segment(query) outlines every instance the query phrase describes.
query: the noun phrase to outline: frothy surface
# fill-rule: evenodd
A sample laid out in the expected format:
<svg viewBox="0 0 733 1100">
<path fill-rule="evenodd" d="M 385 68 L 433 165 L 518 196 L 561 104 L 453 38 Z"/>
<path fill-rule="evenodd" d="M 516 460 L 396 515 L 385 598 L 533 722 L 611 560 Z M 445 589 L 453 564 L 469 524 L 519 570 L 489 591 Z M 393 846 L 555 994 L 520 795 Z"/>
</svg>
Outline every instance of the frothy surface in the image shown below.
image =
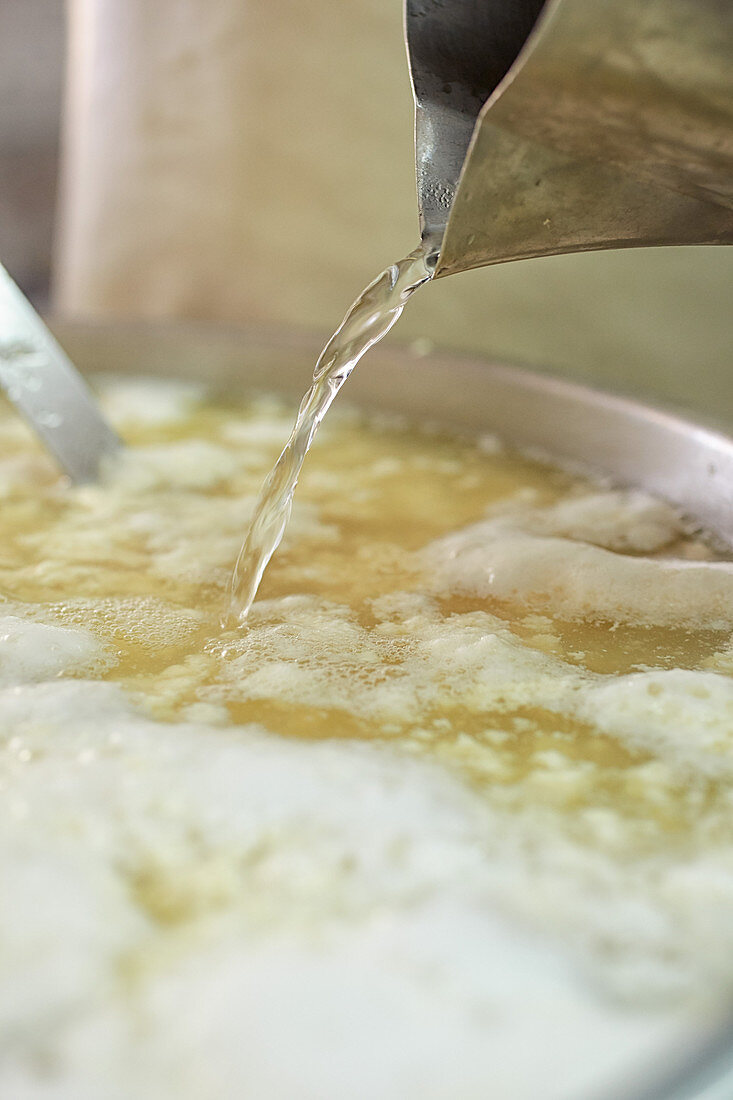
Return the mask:
<svg viewBox="0 0 733 1100">
<path fill-rule="evenodd" d="M 220 632 L 227 579 L 257 487 L 288 432 L 292 411 L 264 398 L 240 409 L 219 409 L 193 387 L 124 383 L 108 386 L 105 401 L 134 447 L 106 485 L 70 490 L 59 484 L 23 428 L 9 417 L 0 434 L 0 584 L 6 600 L 0 620 L 0 1037 L 4 1044 L 0 1094 L 31 1100 L 287 1098 L 563 1098 L 616 1078 L 703 1025 L 733 983 L 733 811 L 729 782 L 733 752 L 733 574 L 669 507 L 644 496 L 595 486 L 489 447 L 341 414 L 315 447 L 285 540 L 243 632 Z"/>
</svg>

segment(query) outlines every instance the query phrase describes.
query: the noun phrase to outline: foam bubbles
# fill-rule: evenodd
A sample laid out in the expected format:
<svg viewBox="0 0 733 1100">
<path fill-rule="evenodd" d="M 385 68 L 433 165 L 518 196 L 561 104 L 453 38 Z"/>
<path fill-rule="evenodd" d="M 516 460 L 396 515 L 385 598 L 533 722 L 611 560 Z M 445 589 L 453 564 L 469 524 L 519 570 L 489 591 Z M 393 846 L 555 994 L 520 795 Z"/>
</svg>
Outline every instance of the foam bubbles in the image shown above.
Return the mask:
<svg viewBox="0 0 733 1100">
<path fill-rule="evenodd" d="M 642 1059 L 669 1062 L 669 1045 L 691 1037 L 733 985 L 733 834 L 729 783 L 733 720 L 729 637 L 680 642 L 690 668 L 644 667 L 613 676 L 596 671 L 582 648 L 600 644 L 582 617 L 697 627 L 731 626 L 731 566 L 676 560 L 708 551 L 691 541 L 673 510 L 640 494 L 595 490 L 506 455 L 498 445 L 422 437 L 385 422 L 373 430 L 355 415 L 337 419 L 315 447 L 286 540 L 244 633 L 222 635 L 219 622 L 228 575 L 261 477 L 291 424 L 279 401 L 264 401 L 230 412 L 202 404 L 199 388 L 122 383 L 108 391 L 109 410 L 140 444 L 103 486 L 63 489 L 26 457 L 26 434 L 0 435 L 2 582 L 12 596 L 0 625 L 0 1036 L 8 1052 L 0 1067 L 0 1094 L 30 1100 L 220 1100 L 234 1096 L 386 1100 L 585 1095 Z M 608 645 L 624 648 L 609 626 Z"/>
<path fill-rule="evenodd" d="M 69 629 L 34 621 L 27 621 L 15 615 L 0 616 L 0 686 L 15 686 L 49 679 L 55 675 L 99 671 L 105 664 L 103 647 L 87 630 Z"/>
<path fill-rule="evenodd" d="M 599 729 L 634 745 L 653 750 L 657 756 L 688 764 L 697 772 L 729 775 L 733 766 L 733 679 L 709 672 L 673 669 L 639 673 L 602 681 L 585 693 L 577 709 L 580 715 Z"/>
<path fill-rule="evenodd" d="M 685 531 L 678 515 L 668 504 L 639 491 L 607 490 L 601 492 L 587 493 L 560 501 L 552 507 L 535 510 L 529 522 L 536 533 L 551 535 L 599 546 L 605 549 L 626 552 L 649 553 L 664 549 Z"/>
<path fill-rule="evenodd" d="M 102 403 L 115 424 L 123 430 L 128 427 L 138 428 L 160 427 L 179 424 L 194 412 L 201 403 L 205 392 L 203 384 L 172 379 L 166 380 L 151 378 L 139 379 L 120 377 L 106 380 L 100 395 Z"/>
<path fill-rule="evenodd" d="M 616 1069 L 616 1042 L 630 1059 L 653 1050 L 681 1016 L 631 1010 L 621 1018 L 598 1004 L 583 972 L 548 941 L 532 939 L 501 917 L 502 907 L 521 914 L 533 870 L 480 799 L 436 767 L 387 749 L 354 744 L 281 742 L 256 729 L 220 731 L 184 724 L 165 726 L 138 716 L 109 685 L 81 683 L 38 686 L 15 698 L 45 715 L 44 728 L 28 721 L 24 742 L 34 758 L 15 774 L 15 795 L 28 809 L 23 819 L 2 815 L 4 881 L 15 904 L 3 915 L 13 964 L 0 969 L 0 991 L 9 995 L 23 975 L 22 997 L 0 996 L 13 1009 L 5 1022 L 15 1033 L 14 1055 L 0 1075 L 6 1089 L 20 1081 L 28 1097 L 48 1087 L 85 1095 L 111 1074 L 123 1093 L 154 1097 L 175 1090 L 187 1100 L 224 1096 L 234 1087 L 262 1095 L 337 1095 L 350 1078 L 358 1095 L 414 1096 L 478 1095 L 500 1079 L 518 1100 L 536 1095 L 538 1075 L 553 1072 L 553 1097 Z M 32 1070 L 42 1051 L 55 1067 L 49 1085 Z M 566 862 L 566 883 L 582 893 L 582 868 Z M 268 1057 L 268 1045 L 286 1044 L 289 1059 Z M 578 1044 L 597 1053 L 591 1061 L 575 1057 Z M 530 1035 L 535 1058 L 522 1058 Z"/>
<path fill-rule="evenodd" d="M 480 611 L 443 617 L 429 599 L 404 593 L 394 593 L 373 603 L 378 622 L 370 631 L 358 623 L 349 608 L 302 597 L 280 602 L 278 621 L 272 621 L 268 604 L 260 604 L 241 640 L 228 646 L 229 659 L 222 671 L 225 687 L 212 689 L 212 698 L 270 699 L 300 705 L 340 709 L 360 719 L 381 723 L 407 725 L 421 714 L 458 706 L 479 712 L 528 705 L 564 709 L 569 691 L 582 676 L 566 663 L 523 645 L 496 616 Z"/>
<path fill-rule="evenodd" d="M 445 595 L 458 594 L 516 600 L 566 619 L 601 619 L 659 625 L 726 629 L 733 626 L 733 562 L 707 562 L 628 556 L 605 548 L 636 550 L 664 547 L 679 532 L 667 507 L 634 494 L 627 514 L 623 500 L 613 495 L 607 503 L 599 496 L 563 502 L 553 507 L 518 509 L 455 532 L 429 546 L 423 555 L 435 592 Z"/>
</svg>

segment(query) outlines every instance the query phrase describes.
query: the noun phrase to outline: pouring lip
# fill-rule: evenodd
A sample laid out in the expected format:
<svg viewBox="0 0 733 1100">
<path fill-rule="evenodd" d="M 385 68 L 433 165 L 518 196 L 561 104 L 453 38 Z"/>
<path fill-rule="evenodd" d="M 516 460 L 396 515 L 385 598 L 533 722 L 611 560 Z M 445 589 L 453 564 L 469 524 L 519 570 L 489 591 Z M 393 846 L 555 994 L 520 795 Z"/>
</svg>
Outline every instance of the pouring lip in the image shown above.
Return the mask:
<svg viewBox="0 0 733 1100">
<path fill-rule="evenodd" d="M 467 105 L 445 96 L 423 74 L 417 79 L 416 140 L 419 203 L 425 232 L 441 243 L 435 277 L 511 260 L 584 251 L 685 244 L 733 244 L 733 82 L 730 75 L 733 22 L 720 20 L 720 0 L 655 0 L 654 5 L 638 5 L 635 0 L 611 0 L 606 4 L 588 4 L 586 0 L 546 0 L 516 57 L 472 115 Z M 412 27 L 416 45 L 410 60 L 415 70 L 433 56 Z M 485 24 L 478 25 L 475 39 L 484 43 Z"/>
<path fill-rule="evenodd" d="M 486 108 L 522 67 L 538 27 L 549 8 L 562 0 L 527 0 L 515 5 L 514 21 L 506 17 L 510 10 L 504 2 L 456 0 L 448 8 L 426 5 L 423 0 L 405 0 L 403 7 L 403 32 L 415 112 L 414 137 L 418 206 L 422 241 L 440 249 L 475 130 Z M 456 70 L 461 73 L 461 79 L 455 79 Z M 488 40 L 491 50 L 483 48 Z"/>
</svg>

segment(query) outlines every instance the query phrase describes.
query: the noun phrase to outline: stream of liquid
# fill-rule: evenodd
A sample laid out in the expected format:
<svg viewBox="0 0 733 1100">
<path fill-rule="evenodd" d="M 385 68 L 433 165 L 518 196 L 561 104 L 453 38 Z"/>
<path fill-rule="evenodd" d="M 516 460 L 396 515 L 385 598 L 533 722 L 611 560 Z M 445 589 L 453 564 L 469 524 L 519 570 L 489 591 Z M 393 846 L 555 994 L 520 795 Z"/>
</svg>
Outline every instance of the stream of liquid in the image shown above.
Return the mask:
<svg viewBox="0 0 733 1100">
<path fill-rule="evenodd" d="M 387 334 L 399 318 L 407 301 L 415 291 L 433 276 L 437 255 L 422 245 L 404 258 L 391 265 L 369 284 L 351 306 L 339 327 L 327 343 L 317 361 L 311 385 L 302 400 L 293 430 L 275 465 L 262 486 L 251 523 L 233 571 L 227 620 L 231 623 L 245 621 L 268 563 L 281 541 L 291 512 L 293 496 L 303 463 L 321 423 L 338 392 L 364 354 Z"/>
</svg>

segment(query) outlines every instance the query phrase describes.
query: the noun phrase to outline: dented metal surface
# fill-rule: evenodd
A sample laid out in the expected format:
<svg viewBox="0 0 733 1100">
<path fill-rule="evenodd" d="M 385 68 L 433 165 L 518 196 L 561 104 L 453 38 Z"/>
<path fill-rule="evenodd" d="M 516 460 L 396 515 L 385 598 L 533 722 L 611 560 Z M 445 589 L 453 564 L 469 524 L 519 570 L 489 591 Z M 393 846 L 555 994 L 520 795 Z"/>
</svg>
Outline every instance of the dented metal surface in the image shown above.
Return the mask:
<svg viewBox="0 0 733 1100">
<path fill-rule="evenodd" d="M 416 104 L 416 144 L 419 204 L 424 235 L 441 246 L 437 276 L 511 259 L 597 249 L 670 244 L 733 244 L 733 5 L 724 0 L 549 0 L 544 4 L 487 0 L 406 0 L 406 31 Z"/>
</svg>

